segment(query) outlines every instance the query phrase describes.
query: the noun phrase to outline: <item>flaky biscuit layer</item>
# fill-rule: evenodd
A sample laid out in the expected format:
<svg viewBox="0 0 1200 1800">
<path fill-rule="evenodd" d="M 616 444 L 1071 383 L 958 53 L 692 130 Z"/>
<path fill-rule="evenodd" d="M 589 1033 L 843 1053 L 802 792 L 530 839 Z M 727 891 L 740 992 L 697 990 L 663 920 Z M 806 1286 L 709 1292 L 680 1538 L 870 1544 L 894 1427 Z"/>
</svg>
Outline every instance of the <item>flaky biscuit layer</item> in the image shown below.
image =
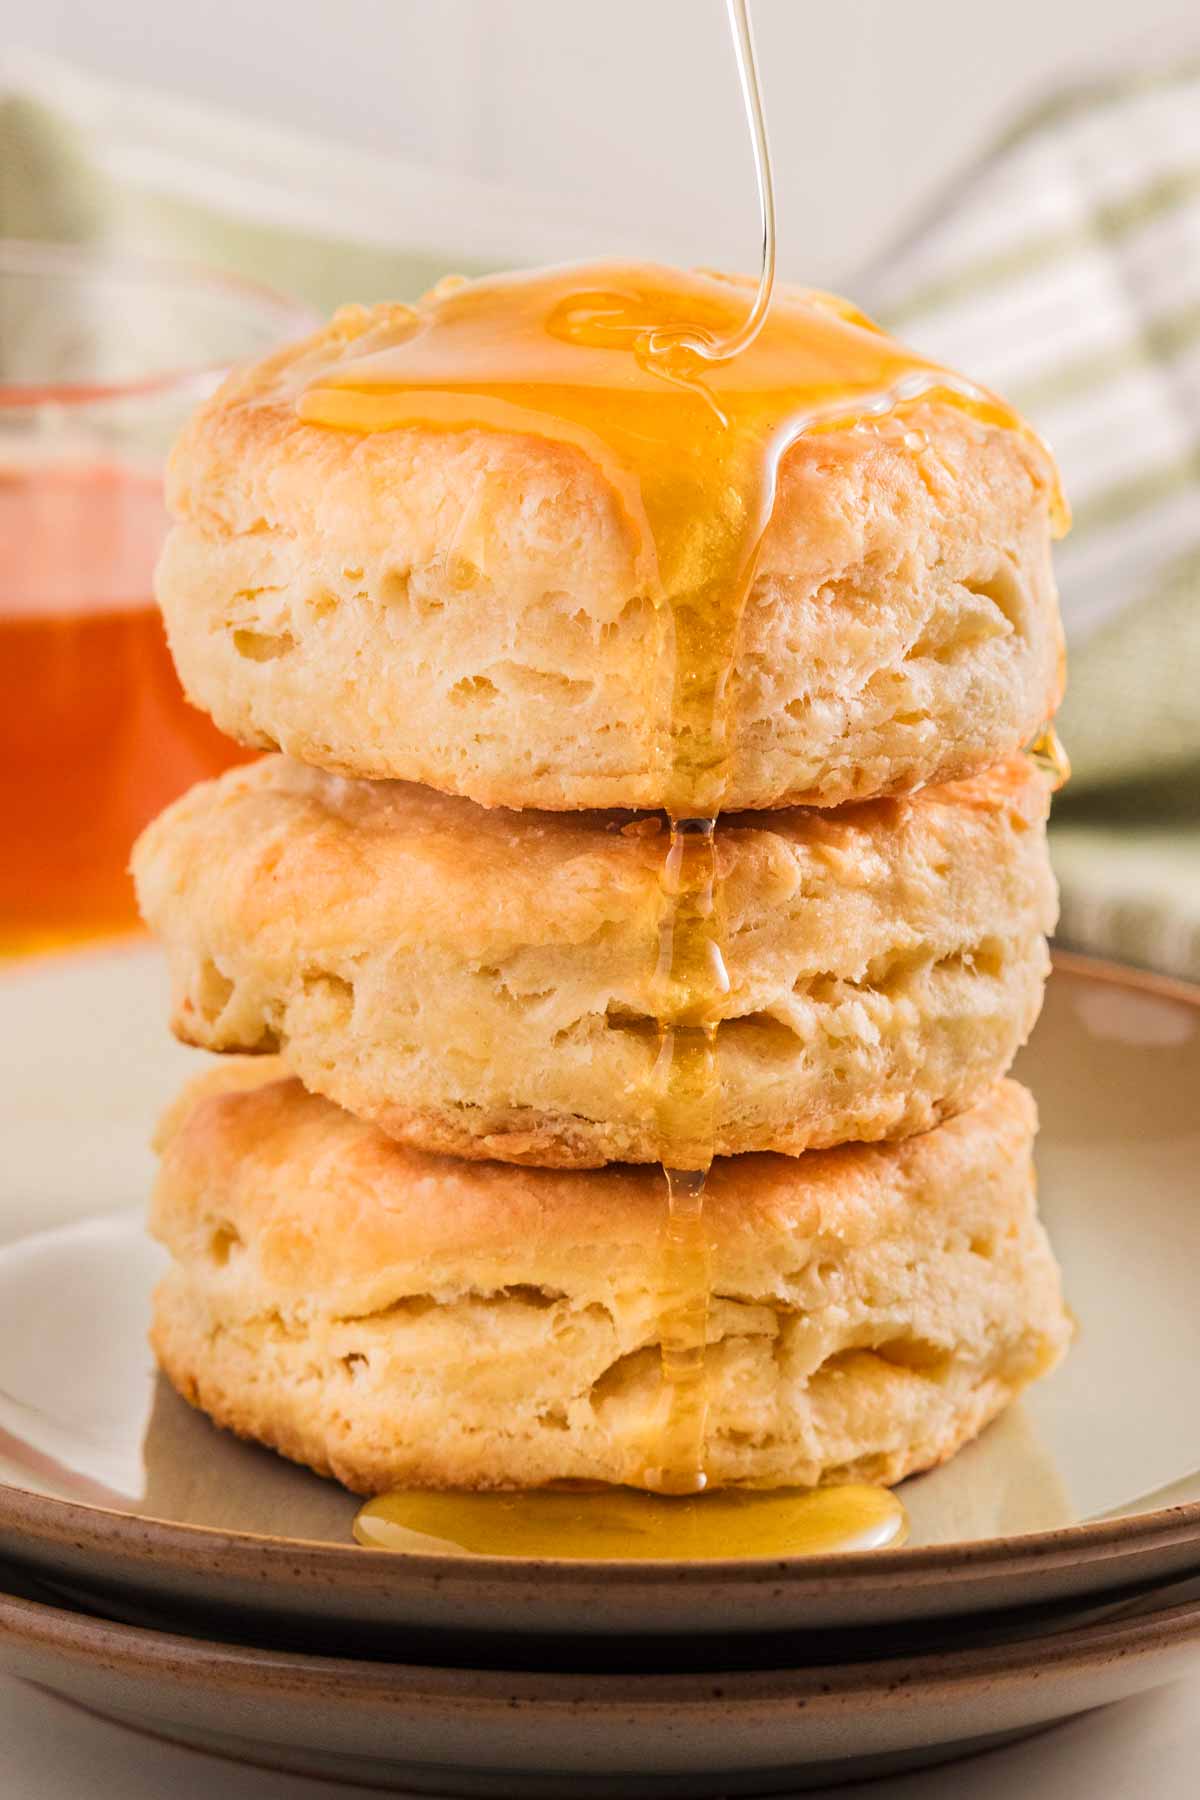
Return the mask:
<svg viewBox="0 0 1200 1800">
<path fill-rule="evenodd" d="M 506 813 L 411 785 L 350 782 L 277 757 L 192 790 L 148 829 L 133 858 L 142 908 L 168 951 L 176 1033 L 211 1050 L 282 1050 L 304 1083 L 405 1141 L 427 1149 L 557 1167 L 661 1159 L 653 1099 L 664 827 L 658 817 Z M 1038 1012 L 1056 901 L 1045 845 L 1046 780 L 1020 756 L 981 777 L 893 801 L 723 819 L 718 829 L 718 904 L 730 984 L 718 1037 L 717 1153 L 804 1148 L 916 1133 L 969 1104 L 1005 1071 Z"/>
<path fill-rule="evenodd" d="M 182 1096 L 165 1127 L 151 1225 L 173 1260 L 155 1301 L 154 1346 L 178 1391 L 223 1425 L 367 1493 L 398 1485 L 517 1487 L 567 1479 L 637 1482 L 662 1404 L 657 1326 L 664 1185 L 652 1170 L 562 1173 L 436 1157 L 406 1149 L 261 1061 L 223 1065 Z M 1037 1219 L 1031 1158 L 1035 1119 L 1029 1095 L 1004 1081 L 969 1113 L 902 1144 L 723 1160 L 714 1166 L 706 1212 L 713 1270 L 706 1467 L 713 1483 L 810 1484 L 847 1478 L 892 1482 L 945 1458 L 1063 1353 L 1070 1332 L 1053 1257 Z"/>
</svg>

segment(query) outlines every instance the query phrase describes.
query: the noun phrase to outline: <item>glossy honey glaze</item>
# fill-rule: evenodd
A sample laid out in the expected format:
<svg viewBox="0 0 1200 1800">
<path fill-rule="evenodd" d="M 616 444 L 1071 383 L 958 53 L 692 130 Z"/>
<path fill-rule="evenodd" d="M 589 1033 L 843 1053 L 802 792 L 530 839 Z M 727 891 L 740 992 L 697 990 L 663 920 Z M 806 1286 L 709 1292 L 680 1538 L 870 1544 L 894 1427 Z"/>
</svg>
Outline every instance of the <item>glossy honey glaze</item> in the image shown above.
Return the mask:
<svg viewBox="0 0 1200 1800">
<path fill-rule="evenodd" d="M 297 399 L 303 419 L 360 433 L 414 426 L 448 430 L 490 429 L 572 445 L 590 459 L 608 483 L 629 525 L 638 585 L 660 606 L 674 638 L 675 666 L 670 745 L 661 774 L 663 805 L 674 818 L 712 817 L 721 807 L 731 751 L 725 695 L 739 621 L 774 498 L 780 458 L 802 433 L 861 424 L 933 394 L 987 422 L 1025 433 L 1021 420 L 994 397 L 903 348 L 846 303 L 815 293 L 777 292 L 756 339 L 735 357 L 707 361 L 680 339 L 698 331 L 717 341 L 734 336 L 754 297 L 753 283 L 656 266 L 605 263 L 441 285 L 418 309 L 392 310 L 386 325 L 372 328 L 367 314 L 344 316 L 343 341 Z"/>
<path fill-rule="evenodd" d="M 357 1540 L 366 1547 L 396 1551 L 596 1560 L 699 1560 L 753 1557 L 771 1558 L 896 1547 L 903 1543 L 908 1525 L 902 1504 L 888 1489 L 849 1483 L 837 1489 L 759 1491 L 726 1489 L 699 1496 L 670 1498 L 626 1488 L 594 1492 L 551 1489 L 517 1493 L 458 1493 L 412 1491 L 383 1495 L 361 1509 L 354 1529 Z"/>
<path fill-rule="evenodd" d="M 1024 433 L 1028 427 L 995 397 L 901 347 L 850 305 L 822 293 L 776 293 L 753 341 L 726 357 L 720 345 L 737 337 L 755 298 L 754 283 L 651 265 L 602 263 L 440 285 L 426 301 L 372 328 L 365 314 L 344 317 L 342 342 L 297 399 L 300 416 L 314 424 L 365 433 L 412 427 L 450 431 L 492 430 L 547 439 L 576 448 L 600 471 L 627 521 L 639 584 L 655 603 L 674 643 L 671 733 L 661 792 L 673 828 L 663 874 L 664 902 L 654 1005 L 662 1040 L 653 1102 L 670 1200 L 665 1226 L 660 1318 L 665 1383 L 663 1403 L 650 1428 L 640 1482 L 663 1491 L 688 1492 L 703 1488 L 708 1250 L 703 1221 L 703 1180 L 712 1157 L 716 1026 L 728 984 L 722 949 L 714 822 L 721 808 L 730 760 L 728 689 L 740 621 L 773 505 L 780 459 L 802 433 L 859 426 L 933 396 L 991 425 Z"/>
</svg>

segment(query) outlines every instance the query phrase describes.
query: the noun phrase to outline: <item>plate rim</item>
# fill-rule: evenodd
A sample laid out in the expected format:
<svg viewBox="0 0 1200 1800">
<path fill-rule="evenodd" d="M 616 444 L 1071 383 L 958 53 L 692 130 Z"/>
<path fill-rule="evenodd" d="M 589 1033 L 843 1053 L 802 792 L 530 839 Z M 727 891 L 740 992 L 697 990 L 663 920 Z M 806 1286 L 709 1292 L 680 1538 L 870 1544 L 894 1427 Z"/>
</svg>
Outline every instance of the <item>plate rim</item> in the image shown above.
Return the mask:
<svg viewBox="0 0 1200 1800">
<path fill-rule="evenodd" d="M 0 1576 L 0 1642 L 46 1650 L 110 1670 L 152 1669 L 188 1680 L 193 1674 L 223 1683 L 274 1677 L 298 1700 L 306 1684 L 316 1684 L 329 1699 L 332 1684 L 341 1681 L 360 1705 L 400 1695 L 405 1700 L 492 1706 L 507 1713 L 513 1705 L 534 1704 L 568 1710 L 597 1697 L 625 1711 L 691 1708 L 710 1712 L 715 1698 L 723 1705 L 786 1702 L 820 1710 L 878 1697 L 880 1690 L 916 1689 L 924 1701 L 980 1683 L 1038 1679 L 1051 1668 L 1068 1671 L 1200 1642 L 1200 1595 L 1131 1617 L 1094 1620 L 1040 1635 L 1032 1643 L 1022 1638 L 869 1660 L 753 1669 L 649 1672 L 483 1668 L 314 1654 L 156 1630 L 8 1591 Z"/>
<path fill-rule="evenodd" d="M 1114 1519 L 1093 1520 L 1034 1533 L 963 1540 L 950 1544 L 786 1558 L 719 1558 L 697 1562 L 523 1558 L 372 1552 L 358 1546 L 193 1525 L 47 1495 L 0 1480 L 0 1532 L 11 1531 L 26 1540 L 100 1554 L 119 1552 L 123 1563 L 145 1567 L 212 1568 L 218 1558 L 222 1578 L 263 1578 L 265 1564 L 286 1563 L 291 1585 L 319 1580 L 342 1589 L 377 1589 L 389 1566 L 404 1570 L 406 1585 L 483 1587 L 537 1581 L 544 1586 L 571 1586 L 590 1575 L 603 1580 L 607 1590 L 687 1585 L 701 1575 L 707 1584 L 740 1586 L 774 1578 L 825 1600 L 899 1582 L 921 1589 L 964 1575 L 983 1580 L 1014 1577 L 1042 1569 L 1062 1569 L 1131 1552 L 1147 1554 L 1195 1539 L 1200 1550 L 1200 1499 Z M 1200 1011 L 1200 984 L 1055 946 L 1051 958 L 1056 972 L 1177 1002 Z"/>
</svg>

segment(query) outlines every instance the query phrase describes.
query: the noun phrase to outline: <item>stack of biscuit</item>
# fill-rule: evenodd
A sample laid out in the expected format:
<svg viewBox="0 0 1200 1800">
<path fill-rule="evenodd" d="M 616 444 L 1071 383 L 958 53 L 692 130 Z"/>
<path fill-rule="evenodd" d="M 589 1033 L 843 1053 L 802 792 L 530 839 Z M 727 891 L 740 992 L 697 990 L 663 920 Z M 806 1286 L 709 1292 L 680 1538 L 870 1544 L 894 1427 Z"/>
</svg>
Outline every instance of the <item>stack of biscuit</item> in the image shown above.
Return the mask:
<svg viewBox="0 0 1200 1800">
<path fill-rule="evenodd" d="M 343 327 L 329 332 L 230 380 L 185 431 L 170 470 L 174 526 L 160 570 L 160 596 L 185 689 L 232 736 L 273 753 L 189 792 L 147 830 L 134 855 L 140 904 L 169 955 L 177 1035 L 230 1057 L 191 1083 L 164 1123 L 151 1226 L 172 1257 L 156 1301 L 154 1349 L 175 1388 L 220 1424 L 368 1493 L 404 1486 L 521 1487 L 575 1479 L 643 1483 L 649 1421 L 662 1416 L 660 1246 L 666 1203 L 652 1093 L 659 1047 L 654 996 L 662 921 L 670 647 L 635 579 L 627 535 L 598 466 L 536 434 L 408 428 L 360 436 L 300 419 L 296 387 Z M 787 453 L 728 681 L 732 752 L 715 856 L 729 989 L 720 1006 L 713 1164 L 703 1213 L 711 1259 L 704 1470 L 710 1485 L 896 1481 L 951 1454 L 1064 1351 L 1070 1328 L 1034 1197 L 1034 1103 L 1005 1073 L 1039 1009 L 1056 898 L 1044 841 L 1051 780 L 1023 753 L 1059 700 L 1062 649 L 1049 557 L 1054 474 L 1036 441 L 930 395 L 895 417 L 799 439 Z"/>
</svg>

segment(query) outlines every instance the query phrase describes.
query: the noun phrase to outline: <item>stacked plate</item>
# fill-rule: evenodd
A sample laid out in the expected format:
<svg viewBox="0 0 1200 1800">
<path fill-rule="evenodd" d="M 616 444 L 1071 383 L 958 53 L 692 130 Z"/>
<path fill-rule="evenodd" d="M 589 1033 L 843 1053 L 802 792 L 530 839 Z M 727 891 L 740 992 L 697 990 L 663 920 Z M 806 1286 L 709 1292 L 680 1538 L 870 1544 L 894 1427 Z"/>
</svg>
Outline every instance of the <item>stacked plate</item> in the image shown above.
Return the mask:
<svg viewBox="0 0 1200 1800">
<path fill-rule="evenodd" d="M 1060 959 L 1038 1031 L 1019 1072 L 1040 1100 L 1043 1204 L 1081 1330 L 1066 1365 L 946 1468 L 904 1486 L 913 1535 L 903 1550 L 779 1562 L 593 1564 L 362 1552 L 350 1541 L 351 1497 L 213 1429 L 156 1382 L 143 1337 L 156 1256 L 139 1225 L 151 1165 L 142 1143 L 187 1054 L 163 1055 L 157 965 L 150 952 L 132 951 L 19 968 L 0 981 L 0 1119 L 6 1150 L 0 1206 L 0 1667 L 162 1735 L 276 1767 L 434 1793 L 779 1793 L 959 1754 L 1167 1680 L 1200 1651 L 1200 1313 L 1195 1171 L 1200 1161 L 1200 993 L 1085 963 Z M 66 1064 L 54 1019 L 89 1019 Z"/>
</svg>

